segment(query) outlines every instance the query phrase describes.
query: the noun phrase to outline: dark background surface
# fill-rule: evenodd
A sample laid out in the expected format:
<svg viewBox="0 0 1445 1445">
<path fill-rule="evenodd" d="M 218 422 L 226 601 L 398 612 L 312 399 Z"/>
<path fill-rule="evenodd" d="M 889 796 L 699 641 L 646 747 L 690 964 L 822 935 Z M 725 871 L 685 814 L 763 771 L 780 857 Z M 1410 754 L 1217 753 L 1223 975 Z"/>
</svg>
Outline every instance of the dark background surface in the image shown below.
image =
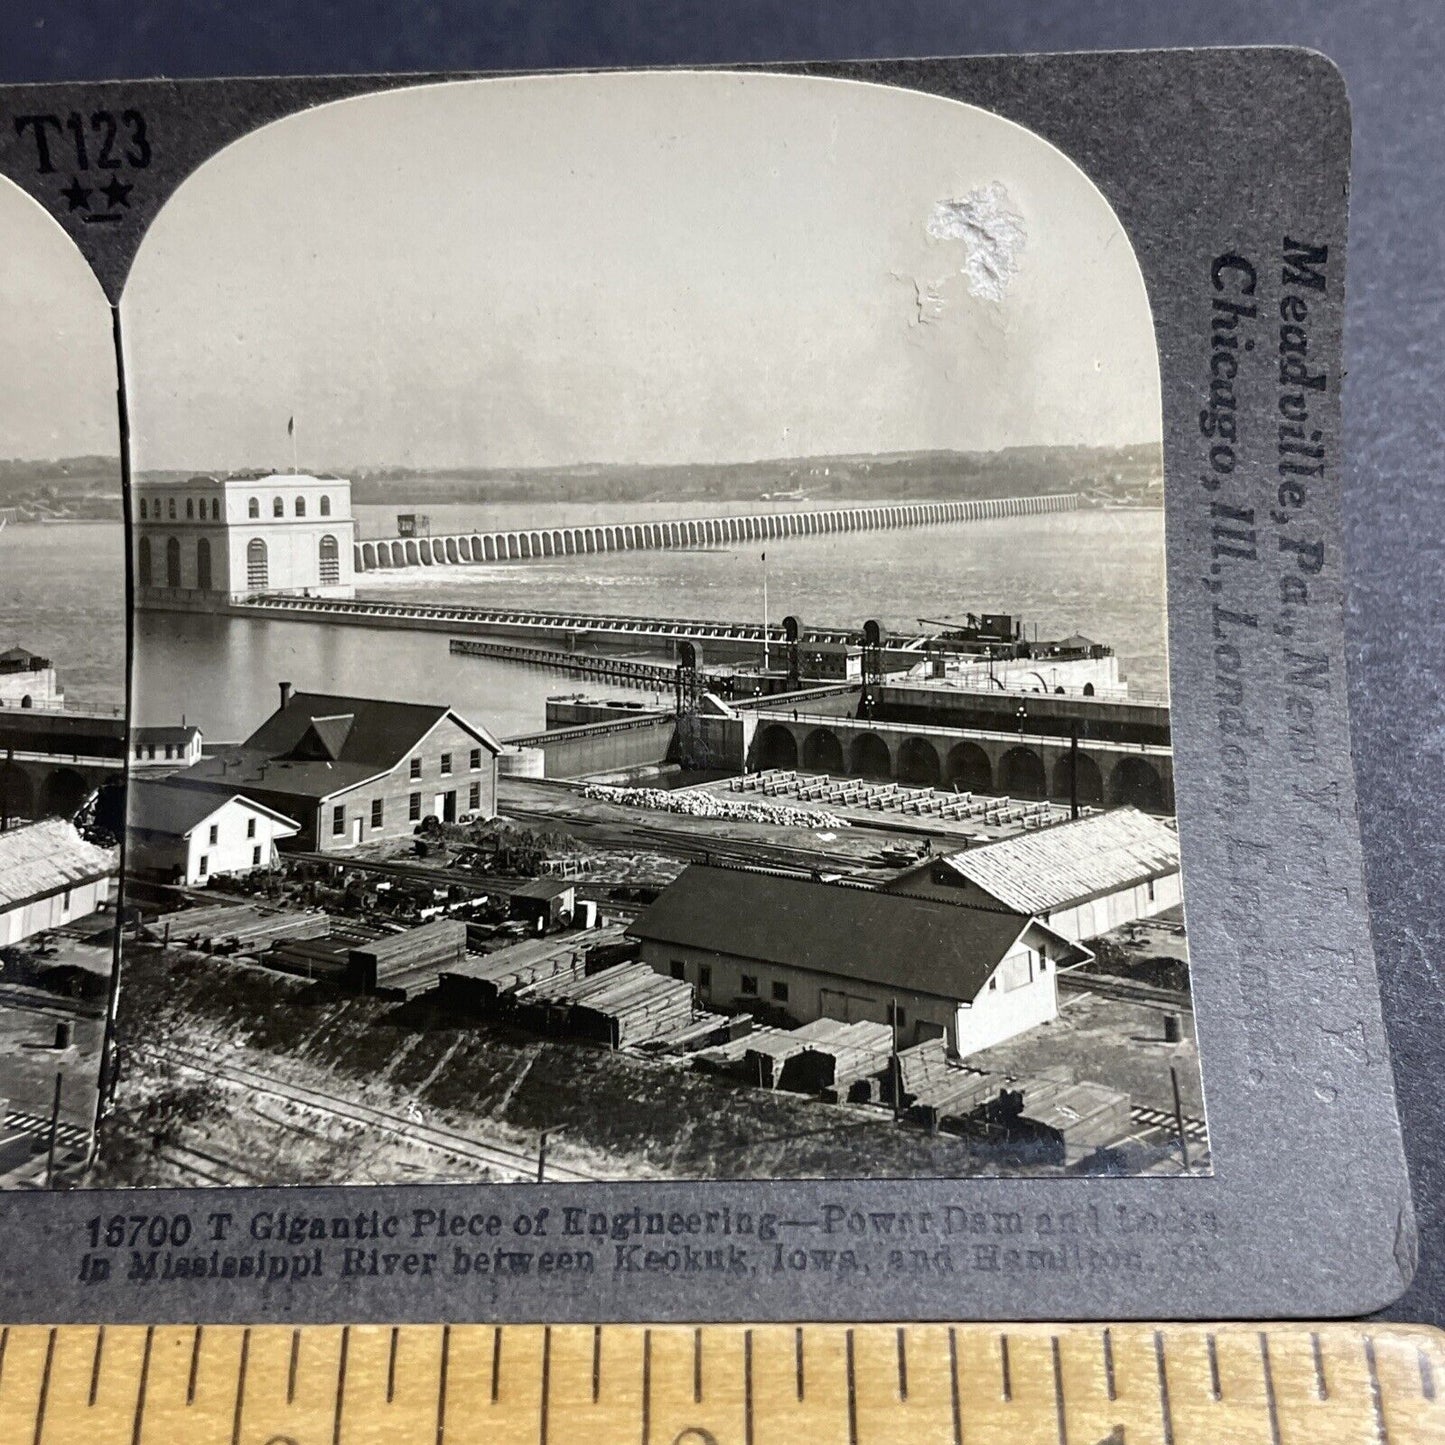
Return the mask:
<svg viewBox="0 0 1445 1445">
<path fill-rule="evenodd" d="M 1134 0 L 892 0 L 791 0 L 645 4 L 588 0 L 350 0 L 9 0 L 0 12 L 0 83 L 112 78 L 713 63 L 1163 46 L 1284 43 L 1316 46 L 1342 66 L 1354 108 L 1355 142 L 1346 359 L 1348 626 L 1356 768 L 1374 934 L 1421 1231 L 1421 1265 L 1412 1288 L 1390 1315 L 1445 1324 L 1445 686 L 1445 487 L 1437 481 L 1445 407 L 1445 181 L 1445 9 L 1435 0 L 1217 0 L 1207 7 Z"/>
</svg>

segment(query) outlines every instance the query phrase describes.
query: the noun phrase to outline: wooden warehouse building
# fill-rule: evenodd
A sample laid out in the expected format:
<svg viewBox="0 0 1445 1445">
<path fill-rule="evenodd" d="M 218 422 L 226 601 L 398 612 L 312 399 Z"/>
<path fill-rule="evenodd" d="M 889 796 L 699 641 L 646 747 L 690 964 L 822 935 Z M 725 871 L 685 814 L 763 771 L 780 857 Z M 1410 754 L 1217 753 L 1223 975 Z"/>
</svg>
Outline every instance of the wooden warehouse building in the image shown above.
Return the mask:
<svg viewBox="0 0 1445 1445">
<path fill-rule="evenodd" d="M 410 835 L 425 815 L 451 822 L 467 816 L 485 819 L 495 815 L 497 757 L 502 747 L 485 728 L 472 724 L 446 706 L 291 691 L 289 683 L 281 683 L 280 706 L 244 743 L 218 752 L 172 778 L 179 785 L 244 796 L 297 821 L 299 830 L 290 846 L 304 850 L 344 852 L 366 843 Z"/>
<path fill-rule="evenodd" d="M 1169 822 L 1126 806 L 919 863 L 883 886 L 888 892 L 954 902 L 989 910 L 1002 909 L 1037 917 L 1057 933 L 1076 941 L 1097 937 L 1136 919 L 1157 915 L 1183 903 L 1178 834 Z"/>
<path fill-rule="evenodd" d="M 689 867 L 627 931 L 654 972 L 693 983 L 703 1008 L 762 1011 L 802 1025 L 825 1017 L 843 1022 L 897 1022 L 900 1044 L 943 1035 L 960 1056 L 990 1047 L 1057 1017 L 1056 970 L 1088 961 L 1091 953 L 1025 913 L 964 907 L 948 902 L 762 871 L 694 864 Z"/>
<path fill-rule="evenodd" d="M 111 900 L 117 867 L 117 851 L 97 847 L 83 839 L 73 824 L 63 819 L 49 819 L 0 830 L 0 946 L 17 944 L 26 939 L 94 913 Z"/>
</svg>

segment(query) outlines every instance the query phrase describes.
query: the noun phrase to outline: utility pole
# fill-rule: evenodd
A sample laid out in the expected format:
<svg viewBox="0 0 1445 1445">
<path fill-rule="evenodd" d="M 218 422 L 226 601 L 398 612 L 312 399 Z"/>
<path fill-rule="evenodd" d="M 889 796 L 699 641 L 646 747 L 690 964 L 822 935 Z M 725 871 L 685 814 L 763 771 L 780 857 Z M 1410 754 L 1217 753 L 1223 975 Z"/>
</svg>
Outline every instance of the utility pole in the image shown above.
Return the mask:
<svg viewBox="0 0 1445 1445">
<path fill-rule="evenodd" d="M 898 1005 L 895 997 L 890 1000 L 891 1041 L 890 1072 L 892 1077 L 893 1113 L 895 1125 L 900 1121 L 902 1114 L 902 1082 L 901 1061 L 899 1053 L 898 1018 Z"/>
<path fill-rule="evenodd" d="M 55 1080 L 55 1086 L 49 1132 L 48 1153 L 45 1180 L 45 1186 L 48 1190 L 53 1187 L 59 1118 L 62 1098 L 63 1073 L 57 1069 Z"/>
<path fill-rule="evenodd" d="M 769 641 L 768 630 L 769 624 L 768 615 L 769 611 L 768 598 L 768 580 L 766 564 L 766 551 L 761 554 L 762 566 L 763 604 L 763 671 L 767 673 L 769 666 Z"/>
<path fill-rule="evenodd" d="M 547 1157 L 549 1136 L 563 1132 L 564 1126 L 544 1130 L 540 1133 L 537 1172 L 537 1183 L 545 1183 L 545 1172 Z"/>
<path fill-rule="evenodd" d="M 1186 1136 L 1179 1080 L 1177 1067 L 1171 1065 L 1170 1071 L 1173 1094 L 1175 1122 L 1181 1151 L 1183 1170 L 1187 1174 L 1192 1172 L 1191 1168 L 1188 1141 Z"/>
<path fill-rule="evenodd" d="M 1077 820 L 1079 816 L 1079 781 L 1078 777 L 1079 757 L 1079 742 L 1080 724 L 1076 718 L 1071 724 L 1070 759 L 1070 815 L 1072 820 Z"/>
</svg>

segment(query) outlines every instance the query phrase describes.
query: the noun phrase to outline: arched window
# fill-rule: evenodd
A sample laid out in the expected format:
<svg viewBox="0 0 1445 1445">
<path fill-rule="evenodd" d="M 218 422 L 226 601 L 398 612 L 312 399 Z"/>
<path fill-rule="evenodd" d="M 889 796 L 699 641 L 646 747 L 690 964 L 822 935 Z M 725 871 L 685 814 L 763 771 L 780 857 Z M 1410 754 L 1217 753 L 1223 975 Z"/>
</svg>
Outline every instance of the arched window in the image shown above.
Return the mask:
<svg viewBox="0 0 1445 1445">
<path fill-rule="evenodd" d="M 295 501 L 295 514 L 298 518 L 306 516 L 306 503 L 304 497 L 298 496 Z"/>
<path fill-rule="evenodd" d="M 273 499 L 273 518 L 284 518 L 284 499 L 278 496 Z"/>
<path fill-rule="evenodd" d="M 147 503 L 146 499 L 142 498 L 139 504 L 139 516 L 141 520 L 146 520 L 148 512 Z"/>
<path fill-rule="evenodd" d="M 213 498 L 211 502 L 211 520 L 220 520 L 220 502 L 219 498 Z"/>
<path fill-rule="evenodd" d="M 328 518 L 331 514 L 331 503 L 328 495 L 322 495 L 319 504 L 320 515 Z"/>
<path fill-rule="evenodd" d="M 168 519 L 173 520 L 177 519 L 177 503 L 175 497 L 168 498 L 167 511 Z"/>
<path fill-rule="evenodd" d="M 248 502 L 248 517 L 251 519 L 259 519 L 260 515 L 260 506 L 259 499 L 255 497 L 251 497 Z"/>
<path fill-rule="evenodd" d="M 247 587 L 253 589 L 264 589 L 268 584 L 267 548 L 265 542 L 260 539 L 252 539 L 247 545 Z"/>
<path fill-rule="evenodd" d="M 166 587 L 178 590 L 181 586 L 181 552 L 179 540 L 174 537 L 167 539 L 166 548 Z"/>
<path fill-rule="evenodd" d="M 210 590 L 212 586 L 211 549 L 209 540 L 203 537 L 197 542 L 197 587 L 202 590 Z"/>
<path fill-rule="evenodd" d="M 188 520 L 194 520 L 195 514 L 195 503 L 193 498 L 189 497 L 186 500 L 186 516 Z"/>
<path fill-rule="evenodd" d="M 339 550 L 337 540 L 334 536 L 326 535 L 319 540 L 319 580 L 322 585 L 334 585 L 340 583 Z"/>
<path fill-rule="evenodd" d="M 138 587 L 147 588 L 152 585 L 152 558 L 150 537 L 142 536 L 139 541 L 137 562 L 138 580 Z"/>
</svg>

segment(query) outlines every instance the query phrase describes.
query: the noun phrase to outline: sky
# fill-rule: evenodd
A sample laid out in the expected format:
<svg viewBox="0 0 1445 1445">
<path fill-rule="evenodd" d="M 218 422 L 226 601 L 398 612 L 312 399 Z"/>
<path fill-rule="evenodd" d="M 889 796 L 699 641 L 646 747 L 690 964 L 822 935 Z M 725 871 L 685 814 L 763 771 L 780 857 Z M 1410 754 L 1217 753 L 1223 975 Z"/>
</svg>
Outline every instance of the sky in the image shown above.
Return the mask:
<svg viewBox="0 0 1445 1445">
<path fill-rule="evenodd" d="M 0 457 L 32 460 L 84 455 L 117 456 L 119 444 L 111 313 L 99 286 L 79 251 L 41 206 L 9 181 L 0 177 L 0 338 Z"/>
<path fill-rule="evenodd" d="M 980 109 L 884 87 L 798 77 L 677 72 L 452 82 L 340 102 L 268 126 L 211 159 L 167 202 L 142 246 L 121 302 L 138 469 L 290 466 L 289 417 L 301 467 L 510 467 L 736 461 L 768 457 L 1158 440 L 1159 371 L 1145 292 L 1131 248 L 1101 194 L 1071 162 L 1033 134 Z"/>
</svg>

